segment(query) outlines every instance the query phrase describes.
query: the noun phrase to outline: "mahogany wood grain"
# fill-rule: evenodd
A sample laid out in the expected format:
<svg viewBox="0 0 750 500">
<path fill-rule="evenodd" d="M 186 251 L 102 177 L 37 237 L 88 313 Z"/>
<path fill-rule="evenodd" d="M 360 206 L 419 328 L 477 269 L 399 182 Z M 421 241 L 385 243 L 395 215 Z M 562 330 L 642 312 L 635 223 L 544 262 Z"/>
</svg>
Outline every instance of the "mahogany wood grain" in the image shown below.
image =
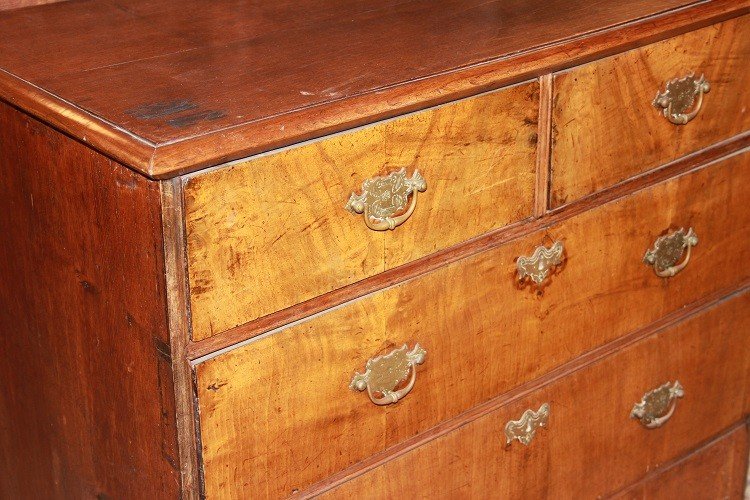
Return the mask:
<svg viewBox="0 0 750 500">
<path fill-rule="evenodd" d="M 648 187 L 716 161 L 722 157 L 740 154 L 750 148 L 750 134 L 746 133 L 679 159 L 672 163 L 560 208 L 530 222 L 521 223 L 488 233 L 459 246 L 440 251 L 428 256 L 303 302 L 216 335 L 191 343 L 188 347 L 188 357 L 194 360 L 231 347 L 258 335 L 284 326 L 302 319 L 405 281 L 421 276 L 447 264 L 457 262 L 482 252 L 490 250 L 539 230 L 557 225 L 596 206 L 630 195 L 634 191 Z"/>
<path fill-rule="evenodd" d="M 377 125 L 191 177 L 184 188 L 193 339 L 202 339 L 313 297 L 526 218 L 533 215 L 539 88 L 537 81 L 385 122 Z M 391 231 L 373 231 L 366 226 L 362 215 L 354 215 L 343 208 L 352 192 L 361 192 L 363 180 L 405 168 L 409 177 L 417 169 L 427 181 L 427 191 L 418 194 L 416 210 L 404 224 Z"/>
<path fill-rule="evenodd" d="M 644 190 L 498 248 L 493 249 L 257 339 L 215 357 L 198 360 L 197 377 L 206 490 L 209 495 L 228 485 L 239 485 L 240 490 L 280 496 L 305 487 L 527 381 L 537 377 L 587 351 L 611 341 L 715 291 L 737 286 L 750 276 L 749 213 L 743 208 L 750 155 L 744 154 Z M 355 370 L 362 370 L 367 359 L 407 343 L 417 342 L 428 350 L 427 362 L 419 368 L 416 388 L 396 406 L 376 408 L 365 395 L 346 388 Z M 671 280 L 659 279 L 640 259 L 661 232 L 676 225 L 693 226 L 701 239 L 686 270 Z M 539 244 L 559 238 L 566 244 L 567 262 L 542 291 L 515 286 L 514 259 Z M 322 454 L 319 442 L 330 444 Z M 629 311 L 621 309 L 626 296 Z"/>
<path fill-rule="evenodd" d="M 203 15 L 191 15 L 205 3 L 160 2 L 161 7 L 128 2 L 115 4 L 100 2 L 64 2 L 30 10 L 22 17 L 15 11 L 0 14 L 0 96 L 149 176 L 164 178 L 248 155 L 511 84 L 735 16 L 750 10 L 750 0 L 715 0 L 711 2 L 690 2 L 686 0 L 590 1 L 494 0 L 396 2 L 377 9 L 367 8 L 364 1 L 341 15 L 341 5 L 328 3 L 319 16 L 318 2 L 280 2 L 272 10 L 237 8 L 236 2 L 218 2 Z"/>
<path fill-rule="evenodd" d="M 478 418 L 408 453 L 399 456 L 325 494 L 321 498 L 393 498 L 407 493 L 417 498 L 471 498 L 492 492 L 497 498 L 589 498 L 604 496 L 636 481 L 658 466 L 682 455 L 699 443 L 732 426 L 746 416 L 750 361 L 750 343 L 745 333 L 750 326 L 750 294 L 746 293 L 668 330 L 662 331 Z M 645 392 L 677 378 L 685 389 L 685 396 L 678 401 L 675 413 L 660 429 L 647 429 L 629 415 L 634 403 L 639 402 Z M 516 441 L 506 447 L 503 430 L 507 421 L 517 419 L 528 408 L 538 409 L 544 401 L 550 404 L 548 425 L 539 431 L 527 448 Z"/>
<path fill-rule="evenodd" d="M 553 137 L 551 185 L 552 207 L 559 206 L 646 171 L 713 143 L 750 129 L 750 93 L 745 91 L 750 73 L 750 15 L 732 20 L 554 75 Z M 698 115 L 686 125 L 671 124 L 652 103 L 656 93 L 663 90 L 667 81 L 690 74 L 704 75 L 711 85 Z"/>
<path fill-rule="evenodd" d="M 158 185 L 0 102 L 0 292 L 0 380 L 0 498 L 176 498 L 179 492 L 175 423 L 175 404 L 166 314 L 163 252 Z"/>
<path fill-rule="evenodd" d="M 684 500 L 697 500 L 718 498 L 738 500 L 744 498 L 747 475 L 748 449 L 748 432 L 746 422 L 737 427 L 676 462 L 653 472 L 637 484 L 620 493 L 613 495 L 612 499 L 629 500 L 671 500 L 677 498 Z"/>
</svg>

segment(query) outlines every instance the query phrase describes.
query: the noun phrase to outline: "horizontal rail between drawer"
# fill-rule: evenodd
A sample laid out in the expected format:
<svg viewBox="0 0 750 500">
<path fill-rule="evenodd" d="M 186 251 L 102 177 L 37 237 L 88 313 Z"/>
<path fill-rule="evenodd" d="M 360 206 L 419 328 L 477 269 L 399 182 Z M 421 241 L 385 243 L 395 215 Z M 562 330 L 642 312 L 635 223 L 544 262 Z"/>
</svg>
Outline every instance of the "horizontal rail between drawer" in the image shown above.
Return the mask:
<svg viewBox="0 0 750 500">
<path fill-rule="evenodd" d="M 738 288 L 720 291 L 684 307 L 649 325 L 609 343 L 592 350 L 534 380 L 528 382 L 475 407 L 395 446 L 380 452 L 318 483 L 314 484 L 299 494 L 299 498 L 310 498 L 323 493 L 351 480 L 395 458 L 466 425 L 502 407 L 521 399 L 543 387 L 547 386 L 646 338 L 673 326 L 750 291 L 750 280 L 745 280 Z"/>
<path fill-rule="evenodd" d="M 535 219 L 531 218 L 483 235 L 473 239 L 335 290 L 197 342 L 191 342 L 187 348 L 187 357 L 195 365 L 233 348 L 246 344 L 258 336 L 311 319 L 317 315 L 380 291 L 411 280 L 445 265 L 453 263 L 518 239 L 536 231 L 547 228 L 593 208 L 603 205 L 674 177 L 707 167 L 731 156 L 744 153 L 750 149 L 750 132 L 746 132 L 735 137 L 679 159 L 658 169 L 627 180 L 610 188 L 548 212 Z"/>
<path fill-rule="evenodd" d="M 735 423 L 708 439 L 703 441 L 682 455 L 672 460 L 665 462 L 649 472 L 639 480 L 615 491 L 603 498 L 613 498 L 623 493 L 630 491 L 634 488 L 647 482 L 657 477 L 661 474 L 676 466 L 689 461 L 694 455 L 710 448 L 740 429 L 748 425 L 746 418 Z"/>
</svg>

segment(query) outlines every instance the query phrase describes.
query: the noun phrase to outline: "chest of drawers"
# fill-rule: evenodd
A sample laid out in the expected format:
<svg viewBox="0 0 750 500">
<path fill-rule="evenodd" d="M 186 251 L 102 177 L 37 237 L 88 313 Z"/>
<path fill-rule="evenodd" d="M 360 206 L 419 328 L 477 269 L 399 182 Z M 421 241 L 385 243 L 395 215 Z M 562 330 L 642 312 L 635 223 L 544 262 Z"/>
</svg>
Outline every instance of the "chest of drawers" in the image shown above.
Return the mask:
<svg viewBox="0 0 750 500">
<path fill-rule="evenodd" d="M 747 476 L 750 376 L 750 0 L 402 1 L 217 2 L 154 0 L 73 0 L 0 9 L 0 374 L 0 498 L 602 498 L 742 498 Z"/>
</svg>

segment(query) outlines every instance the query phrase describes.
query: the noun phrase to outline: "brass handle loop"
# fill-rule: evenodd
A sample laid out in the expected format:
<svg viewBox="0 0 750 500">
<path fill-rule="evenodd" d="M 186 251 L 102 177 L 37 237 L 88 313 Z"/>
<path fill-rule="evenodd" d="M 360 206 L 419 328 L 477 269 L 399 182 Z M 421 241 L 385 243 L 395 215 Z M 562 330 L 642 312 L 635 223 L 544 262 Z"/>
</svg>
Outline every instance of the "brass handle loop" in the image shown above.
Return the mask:
<svg viewBox="0 0 750 500">
<path fill-rule="evenodd" d="M 659 238 L 655 241 L 654 246 L 645 253 L 643 260 L 646 264 L 653 267 L 655 272 L 659 277 L 666 278 L 672 277 L 684 269 L 690 261 L 692 247 L 698 244 L 698 238 L 691 227 L 686 231 L 682 228 L 674 232 Z"/>
<path fill-rule="evenodd" d="M 684 125 L 691 121 L 698 113 L 701 109 L 704 98 L 704 94 L 710 92 L 710 85 L 702 74 L 698 79 L 691 74 L 681 78 L 676 78 L 667 82 L 663 92 L 658 92 L 656 97 L 653 102 L 654 107 L 661 108 L 664 116 L 672 123 L 678 125 Z"/>
<path fill-rule="evenodd" d="M 416 207 L 418 192 L 423 192 L 427 189 L 426 181 L 416 169 L 410 178 L 406 176 L 406 172 L 403 168 L 382 177 L 375 177 L 368 179 L 363 182 L 361 194 L 352 193 L 344 208 L 354 214 L 363 214 L 365 223 L 369 229 L 377 231 L 393 230 L 410 218 Z"/>
<path fill-rule="evenodd" d="M 635 404 L 631 412 L 631 418 L 635 418 L 639 419 L 642 425 L 648 429 L 652 429 L 660 427 L 671 418 L 676 408 L 676 399 L 684 397 L 684 390 L 678 380 L 673 383 L 668 382 L 657 388 L 644 394 L 640 403 Z"/>
<path fill-rule="evenodd" d="M 374 404 L 381 406 L 396 403 L 410 393 L 416 382 L 416 366 L 424 362 L 426 352 L 419 344 L 415 344 L 414 348 L 409 350 L 407 344 L 385 355 L 372 358 L 367 361 L 365 373 L 355 373 L 349 387 L 353 390 L 362 391 L 366 389 L 371 400 Z M 403 387 L 396 389 L 408 378 L 408 383 Z"/>
</svg>

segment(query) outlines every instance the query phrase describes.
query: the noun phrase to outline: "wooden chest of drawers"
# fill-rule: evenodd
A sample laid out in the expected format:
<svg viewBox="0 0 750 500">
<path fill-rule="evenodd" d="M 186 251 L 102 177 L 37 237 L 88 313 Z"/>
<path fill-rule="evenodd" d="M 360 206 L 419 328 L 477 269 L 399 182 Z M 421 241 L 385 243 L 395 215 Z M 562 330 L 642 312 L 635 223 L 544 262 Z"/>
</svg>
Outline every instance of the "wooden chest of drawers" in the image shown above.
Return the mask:
<svg viewBox="0 0 750 500">
<path fill-rule="evenodd" d="M 742 498 L 747 476 L 750 380 L 750 0 L 611 0 L 401 1 L 206 2 L 75 0 L 0 10 L 0 236 L 0 498 L 602 498 Z"/>
</svg>

